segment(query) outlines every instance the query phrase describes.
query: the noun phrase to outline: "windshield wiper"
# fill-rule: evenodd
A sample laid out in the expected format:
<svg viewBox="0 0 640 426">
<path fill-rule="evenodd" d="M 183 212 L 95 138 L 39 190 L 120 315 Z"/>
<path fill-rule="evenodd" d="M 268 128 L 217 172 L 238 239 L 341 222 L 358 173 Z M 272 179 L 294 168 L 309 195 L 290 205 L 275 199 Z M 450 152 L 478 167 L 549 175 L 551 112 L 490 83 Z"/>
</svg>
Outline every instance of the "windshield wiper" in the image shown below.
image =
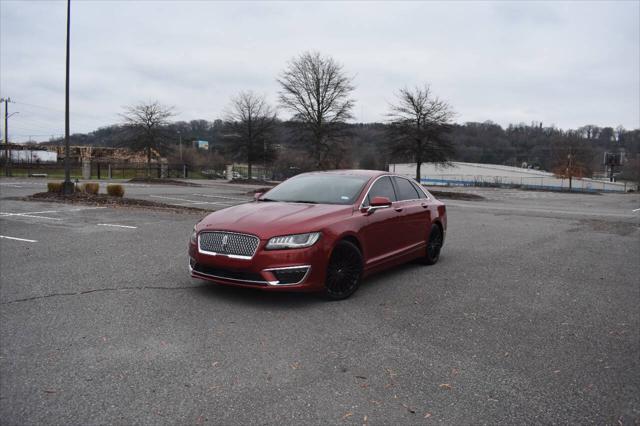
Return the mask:
<svg viewBox="0 0 640 426">
<path fill-rule="evenodd" d="M 287 202 L 298 203 L 314 204 L 318 204 L 318 203 L 314 201 L 300 200 L 292 200 Z"/>
<path fill-rule="evenodd" d="M 259 198 L 258 201 L 272 202 L 276 202 L 280 200 L 276 200 L 268 198 Z"/>
</svg>

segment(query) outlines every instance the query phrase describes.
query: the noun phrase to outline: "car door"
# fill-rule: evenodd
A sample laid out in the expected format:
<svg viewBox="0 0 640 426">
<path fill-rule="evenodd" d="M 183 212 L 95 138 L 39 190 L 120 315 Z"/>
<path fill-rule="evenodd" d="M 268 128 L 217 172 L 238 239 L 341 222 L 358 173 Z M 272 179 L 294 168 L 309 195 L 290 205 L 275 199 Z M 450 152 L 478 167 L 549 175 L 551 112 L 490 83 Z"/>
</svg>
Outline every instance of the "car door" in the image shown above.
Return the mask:
<svg viewBox="0 0 640 426">
<path fill-rule="evenodd" d="M 395 187 L 398 200 L 396 208 L 399 214 L 397 227 L 398 231 L 399 245 L 404 250 L 410 250 L 426 242 L 428 232 L 430 228 L 430 224 L 431 218 L 426 196 L 410 179 L 394 175 L 393 180 Z"/>
<path fill-rule="evenodd" d="M 368 207 L 372 199 L 377 196 L 386 197 L 393 203 L 389 208 L 380 208 L 364 214 L 366 215 L 366 223 L 360 231 L 360 235 L 364 243 L 365 251 L 365 265 L 372 266 L 383 261 L 388 257 L 392 255 L 400 249 L 396 226 L 398 222 L 398 212 L 395 211 L 396 197 L 394 186 L 389 176 L 382 176 L 375 181 L 369 190 L 367 195 L 362 203 L 362 207 Z"/>
</svg>

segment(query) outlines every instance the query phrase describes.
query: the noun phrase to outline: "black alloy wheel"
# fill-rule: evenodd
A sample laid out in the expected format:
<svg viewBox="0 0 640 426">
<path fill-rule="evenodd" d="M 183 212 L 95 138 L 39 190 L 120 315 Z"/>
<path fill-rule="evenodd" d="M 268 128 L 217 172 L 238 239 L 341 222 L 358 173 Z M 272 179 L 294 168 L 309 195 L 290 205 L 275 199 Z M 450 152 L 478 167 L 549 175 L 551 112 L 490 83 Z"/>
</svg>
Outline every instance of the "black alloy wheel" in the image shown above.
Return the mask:
<svg viewBox="0 0 640 426">
<path fill-rule="evenodd" d="M 325 285 L 325 294 L 329 299 L 336 300 L 344 299 L 350 296 L 358 289 L 361 279 L 363 268 L 363 262 L 362 255 L 357 246 L 350 242 L 344 240 L 337 243 L 333 250 L 327 269 Z"/>
<path fill-rule="evenodd" d="M 432 265 L 438 262 L 438 261 L 443 243 L 443 234 L 441 229 L 437 224 L 433 224 L 429 235 L 429 239 L 427 243 L 426 251 L 426 255 L 424 259 L 424 263 L 428 265 Z"/>
</svg>

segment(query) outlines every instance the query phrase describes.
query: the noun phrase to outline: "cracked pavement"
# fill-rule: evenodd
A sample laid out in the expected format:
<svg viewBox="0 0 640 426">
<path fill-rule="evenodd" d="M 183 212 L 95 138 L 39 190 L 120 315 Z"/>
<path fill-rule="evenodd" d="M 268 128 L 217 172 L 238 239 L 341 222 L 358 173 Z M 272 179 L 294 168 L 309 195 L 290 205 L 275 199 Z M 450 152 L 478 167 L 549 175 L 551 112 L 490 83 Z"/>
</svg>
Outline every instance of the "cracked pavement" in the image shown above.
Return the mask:
<svg viewBox="0 0 640 426">
<path fill-rule="evenodd" d="M 449 231 L 441 262 L 431 268 L 412 263 L 369 278 L 351 299 L 333 304 L 307 294 L 272 294 L 249 290 L 219 287 L 189 278 L 186 263 L 186 241 L 198 215 L 131 209 L 80 209 L 75 205 L 0 200 L 0 212 L 30 214 L 0 216 L 0 234 L 33 242 L 0 238 L 0 420 L 3 425 L 46 424 L 450 424 L 579 423 L 632 424 L 640 418 L 640 261 L 640 237 L 637 195 L 573 195 L 477 190 L 487 201 L 449 203 Z M 183 198 L 193 188 L 144 188 L 149 195 Z M 34 192 L 33 186 L 6 185 L 6 179 L 0 180 L 1 198 Z M 197 188 L 207 197 L 226 196 L 238 189 Z M 99 223 L 117 224 L 136 228 L 103 227 Z"/>
</svg>

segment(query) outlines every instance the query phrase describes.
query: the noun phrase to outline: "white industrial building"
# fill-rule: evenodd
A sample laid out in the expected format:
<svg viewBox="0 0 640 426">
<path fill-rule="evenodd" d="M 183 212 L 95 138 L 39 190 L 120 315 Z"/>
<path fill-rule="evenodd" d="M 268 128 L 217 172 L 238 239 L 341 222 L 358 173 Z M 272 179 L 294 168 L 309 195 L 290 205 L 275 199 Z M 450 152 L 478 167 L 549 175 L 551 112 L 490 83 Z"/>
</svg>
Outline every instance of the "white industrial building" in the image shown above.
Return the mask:
<svg viewBox="0 0 640 426">
<path fill-rule="evenodd" d="M 498 186 L 521 187 L 531 189 L 569 190 L 569 179 L 558 178 L 552 173 L 538 170 L 499 165 L 474 163 L 452 162 L 448 166 L 429 163 L 423 163 L 421 167 L 421 183 L 428 185 L 453 186 Z M 629 189 L 627 184 L 586 178 L 573 178 L 572 187 L 573 191 L 580 191 L 623 192 Z M 389 164 L 389 171 L 411 177 L 416 177 L 416 163 L 405 163 L 403 164 Z"/>
</svg>

